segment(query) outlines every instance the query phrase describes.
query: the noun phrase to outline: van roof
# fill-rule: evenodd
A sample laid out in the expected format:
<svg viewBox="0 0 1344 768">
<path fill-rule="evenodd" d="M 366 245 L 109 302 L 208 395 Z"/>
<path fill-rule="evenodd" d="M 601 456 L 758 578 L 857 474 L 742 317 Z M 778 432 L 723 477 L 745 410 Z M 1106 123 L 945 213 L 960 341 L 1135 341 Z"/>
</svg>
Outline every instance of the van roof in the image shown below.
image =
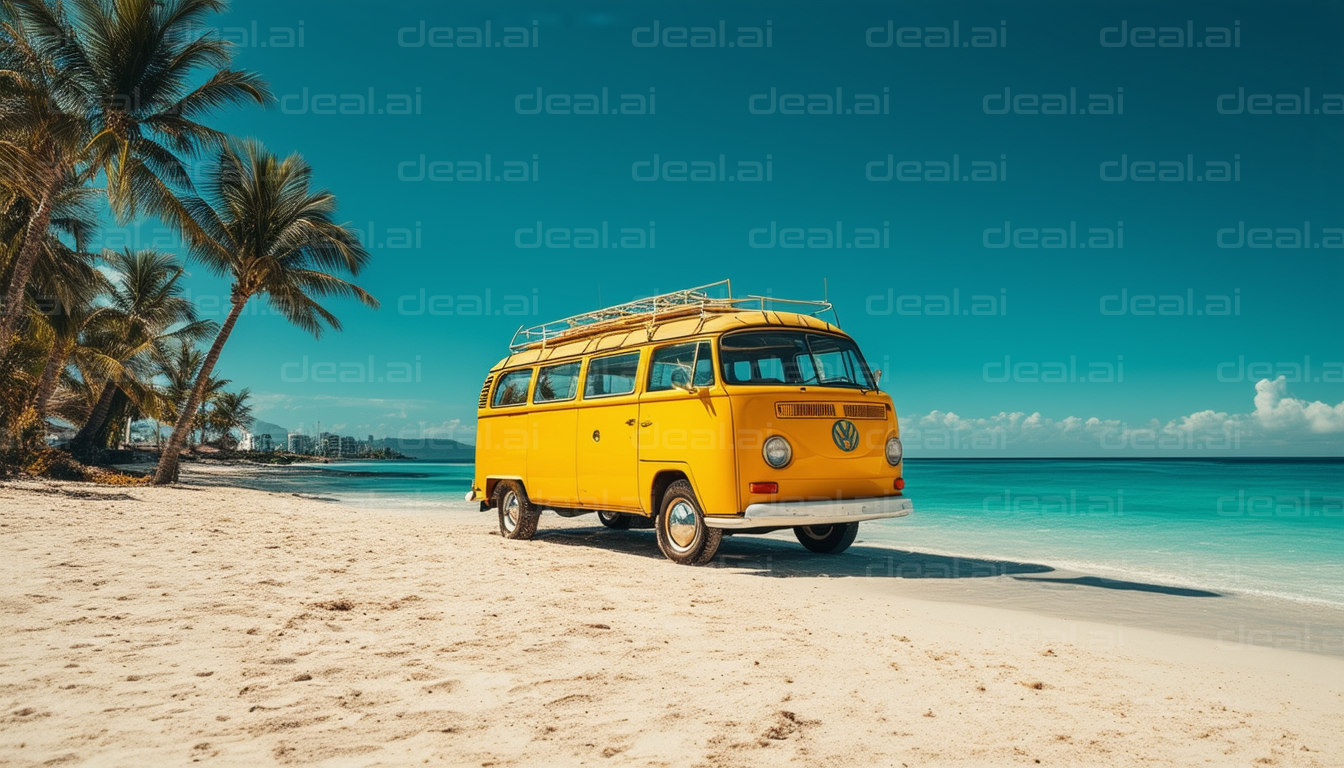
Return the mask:
<svg viewBox="0 0 1344 768">
<path fill-rule="evenodd" d="M 659 318 L 630 318 L 631 323 L 612 327 L 594 328 L 592 333 L 572 338 L 561 338 L 547 344 L 534 343 L 514 352 L 491 368 L 491 372 L 510 367 L 584 355 L 675 339 L 756 327 L 780 327 L 803 328 L 845 335 L 837 325 L 807 314 L 766 310 L 748 310 L 736 308 L 724 308 L 684 314 L 675 313 Z"/>
</svg>

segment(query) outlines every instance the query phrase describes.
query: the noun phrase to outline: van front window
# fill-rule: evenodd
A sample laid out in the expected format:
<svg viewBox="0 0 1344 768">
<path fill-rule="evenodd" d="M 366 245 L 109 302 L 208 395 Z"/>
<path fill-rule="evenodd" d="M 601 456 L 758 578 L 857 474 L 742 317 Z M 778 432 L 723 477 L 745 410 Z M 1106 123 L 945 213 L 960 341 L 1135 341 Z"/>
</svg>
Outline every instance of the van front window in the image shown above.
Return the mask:
<svg viewBox="0 0 1344 768">
<path fill-rule="evenodd" d="M 720 360 L 723 379 L 727 384 L 746 385 L 795 385 L 844 387 L 875 389 L 868 367 L 856 345 L 849 339 L 818 333 L 798 331 L 751 331 L 724 335 L 720 341 Z"/>
</svg>

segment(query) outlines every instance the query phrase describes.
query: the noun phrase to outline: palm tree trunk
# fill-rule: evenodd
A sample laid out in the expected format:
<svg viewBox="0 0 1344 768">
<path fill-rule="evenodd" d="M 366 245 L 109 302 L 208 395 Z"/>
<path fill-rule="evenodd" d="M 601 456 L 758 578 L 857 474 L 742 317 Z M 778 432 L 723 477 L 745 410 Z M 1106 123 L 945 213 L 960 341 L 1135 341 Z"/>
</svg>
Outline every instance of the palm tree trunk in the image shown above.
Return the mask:
<svg viewBox="0 0 1344 768">
<path fill-rule="evenodd" d="M 19 252 L 11 278 L 0 307 L 0 358 L 4 357 L 12 345 L 14 331 L 19 319 L 23 315 L 24 293 L 34 265 L 44 245 L 50 220 L 51 204 L 57 182 L 53 182 L 52 187 L 45 192 L 36 209 L 30 217 L 24 233 L 23 245 Z"/>
<path fill-rule="evenodd" d="M 182 405 L 168 444 L 162 453 L 153 481 L 154 485 L 164 485 L 176 482 L 178 478 L 180 453 L 189 433 L 192 429 L 196 414 L 204 395 L 204 391 L 217 360 L 245 305 L 248 297 L 234 295 L 230 312 L 212 344 L 199 370 L 195 384 L 186 403 Z"/>
<path fill-rule="evenodd" d="M 109 380 L 104 386 L 96 403 L 85 423 L 72 440 L 69 447 L 71 453 L 78 457 L 86 455 L 91 452 L 92 443 L 96 436 L 101 433 L 109 415 L 117 390 L 116 384 Z"/>
<path fill-rule="evenodd" d="M 56 387 L 60 372 L 64 368 L 73 344 L 58 339 L 53 344 L 34 395 L 33 404 L 39 419 L 45 418 L 48 402 Z"/>
</svg>

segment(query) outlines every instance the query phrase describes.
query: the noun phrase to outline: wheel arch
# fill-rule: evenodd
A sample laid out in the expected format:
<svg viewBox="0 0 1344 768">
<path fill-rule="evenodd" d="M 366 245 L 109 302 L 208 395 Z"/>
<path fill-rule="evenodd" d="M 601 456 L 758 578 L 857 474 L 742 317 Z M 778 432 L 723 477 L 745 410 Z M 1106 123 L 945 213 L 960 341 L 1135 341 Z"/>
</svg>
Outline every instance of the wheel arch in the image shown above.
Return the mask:
<svg viewBox="0 0 1344 768">
<path fill-rule="evenodd" d="M 658 470 L 651 481 L 649 493 L 649 503 L 650 517 L 655 517 L 661 508 L 662 500 L 667 488 L 673 483 L 679 480 L 684 480 L 689 483 L 699 498 L 699 491 L 693 478 L 685 468 L 671 467 L 666 467 Z"/>
<path fill-rule="evenodd" d="M 526 493 L 526 484 L 523 478 L 517 475 L 490 475 L 485 478 L 485 493 L 482 503 L 485 505 L 483 509 L 493 508 L 494 504 L 494 496 L 495 490 L 499 482 L 509 480 L 518 482 Z"/>
</svg>

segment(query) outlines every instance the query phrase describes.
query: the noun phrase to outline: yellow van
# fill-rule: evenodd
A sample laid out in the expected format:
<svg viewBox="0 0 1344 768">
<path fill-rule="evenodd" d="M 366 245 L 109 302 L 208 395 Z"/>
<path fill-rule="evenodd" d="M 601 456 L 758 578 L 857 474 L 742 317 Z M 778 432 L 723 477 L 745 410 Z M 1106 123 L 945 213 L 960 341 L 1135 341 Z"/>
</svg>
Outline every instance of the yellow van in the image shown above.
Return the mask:
<svg viewBox="0 0 1344 768">
<path fill-rule="evenodd" d="M 654 527 L 661 552 L 679 564 L 706 564 L 713 559 L 723 536 L 793 529 L 800 543 L 815 553 L 840 553 L 854 541 L 860 521 L 908 515 L 913 505 L 903 494 L 902 450 L 892 397 L 882 391 L 855 343 L 836 325 L 818 318 L 831 305 L 752 296 L 735 300 L 726 281 L 518 330 L 506 358 L 492 368 L 479 394 L 474 485 L 467 498 L 497 512 L 503 538 L 531 539 L 546 508 L 567 517 L 593 512 L 611 528 Z M 729 298 L 711 298 L 711 292 L 726 287 Z"/>
</svg>

